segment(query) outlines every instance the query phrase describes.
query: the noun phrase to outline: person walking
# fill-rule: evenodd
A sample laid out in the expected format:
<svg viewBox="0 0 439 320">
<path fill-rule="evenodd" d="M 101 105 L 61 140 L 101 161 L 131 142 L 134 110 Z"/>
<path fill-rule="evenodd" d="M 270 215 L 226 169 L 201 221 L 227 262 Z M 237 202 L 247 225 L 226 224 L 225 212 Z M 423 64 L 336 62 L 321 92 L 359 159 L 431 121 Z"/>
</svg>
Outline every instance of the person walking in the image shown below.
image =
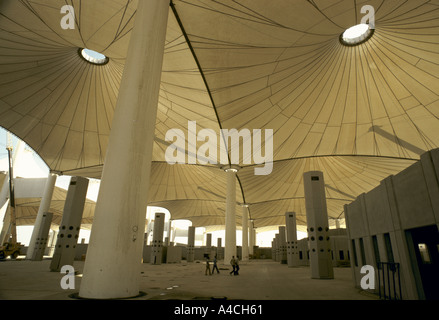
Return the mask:
<svg viewBox="0 0 439 320">
<path fill-rule="evenodd" d="M 231 276 L 233 272 L 234 275 L 236 271 L 236 261 L 234 256 L 233 255 L 231 261 L 230 259 L 230 264 L 231 264 L 233 269 L 230 273 Z"/>
<path fill-rule="evenodd" d="M 217 256 L 215 255 L 213 262 L 212 274 L 214 274 L 214 272 L 216 269 L 218 274 L 220 273 L 217 265 Z"/>
<path fill-rule="evenodd" d="M 239 268 L 240 270 L 239 263 L 239 258 L 238 256 L 236 260 L 235 258 L 235 271 L 234 275 L 239 275 Z"/>
<path fill-rule="evenodd" d="M 210 264 L 208 256 L 206 256 L 206 265 L 205 274 L 206 276 L 208 272 L 210 276 L 211 275 L 212 275 L 210 268 Z"/>
</svg>

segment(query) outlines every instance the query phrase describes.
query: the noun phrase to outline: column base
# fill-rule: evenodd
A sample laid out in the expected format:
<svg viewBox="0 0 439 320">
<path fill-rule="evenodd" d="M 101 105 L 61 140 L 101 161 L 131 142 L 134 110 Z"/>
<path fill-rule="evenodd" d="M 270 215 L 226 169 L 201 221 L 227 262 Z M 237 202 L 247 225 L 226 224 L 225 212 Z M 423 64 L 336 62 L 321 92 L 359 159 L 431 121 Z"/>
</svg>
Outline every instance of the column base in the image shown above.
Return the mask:
<svg viewBox="0 0 439 320">
<path fill-rule="evenodd" d="M 71 294 L 68 297 L 72 299 L 85 300 L 119 300 L 134 299 L 146 296 L 147 294 L 146 292 L 140 291 L 138 295 L 131 297 L 118 298 L 104 299 L 87 298 L 81 297 L 79 296 L 79 292 Z"/>
</svg>

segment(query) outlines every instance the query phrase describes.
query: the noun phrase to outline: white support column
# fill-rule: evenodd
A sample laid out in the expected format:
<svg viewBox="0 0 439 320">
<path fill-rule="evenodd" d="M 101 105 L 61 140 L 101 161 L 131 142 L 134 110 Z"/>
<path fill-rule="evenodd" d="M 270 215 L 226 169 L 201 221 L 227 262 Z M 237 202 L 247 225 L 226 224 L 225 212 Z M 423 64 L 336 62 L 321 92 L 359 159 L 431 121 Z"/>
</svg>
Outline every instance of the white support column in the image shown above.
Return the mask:
<svg viewBox="0 0 439 320">
<path fill-rule="evenodd" d="M 140 276 L 145 220 L 146 214 L 155 128 L 169 9 L 169 1 L 156 0 L 139 1 L 129 47 L 112 124 L 90 239 L 79 296 L 83 298 L 105 299 L 133 297 L 139 295 Z"/>
<path fill-rule="evenodd" d="M 164 239 L 163 245 L 168 247 L 171 240 L 170 236 L 171 232 L 171 219 L 169 219 L 167 225 L 164 221 L 164 232 L 165 230 L 167 235 Z"/>
<path fill-rule="evenodd" d="M 276 261 L 281 263 L 282 257 L 282 246 L 281 237 L 280 233 L 277 233 L 275 237 L 276 237 Z"/>
<path fill-rule="evenodd" d="M 157 265 L 161 264 L 162 260 L 163 234 L 164 236 L 164 225 L 165 215 L 164 213 L 157 212 L 155 215 L 154 224 L 153 237 L 151 255 L 150 263 L 153 264 Z"/>
<path fill-rule="evenodd" d="M 276 261 L 275 260 L 275 240 L 273 237 L 273 240 L 271 242 L 271 246 L 272 260 Z"/>
<path fill-rule="evenodd" d="M 56 230 L 52 229 L 52 234 L 49 245 L 48 244 L 49 250 L 48 255 L 53 257 L 54 252 L 56 244 L 56 242 L 59 232 L 59 230 Z"/>
<path fill-rule="evenodd" d="M 172 227 L 171 226 L 171 231 L 172 235 L 170 239 L 171 242 L 175 243 L 176 232 L 176 228 Z"/>
<path fill-rule="evenodd" d="M 205 241 L 205 249 L 204 253 L 209 255 L 209 258 L 213 258 L 212 253 L 212 234 L 210 233 L 206 233 L 205 236 L 206 236 Z"/>
<path fill-rule="evenodd" d="M 286 238 L 287 244 L 287 259 L 288 267 L 297 267 L 299 264 L 299 254 L 297 238 L 296 214 L 295 212 L 294 212 L 286 212 L 286 226 L 287 240 Z"/>
<path fill-rule="evenodd" d="M 206 233 L 206 245 L 205 243 L 206 248 L 208 248 L 210 250 L 212 246 L 212 234 L 210 233 Z"/>
<path fill-rule="evenodd" d="M 187 262 L 192 262 L 194 261 L 194 257 L 195 239 L 195 228 L 194 226 L 190 226 L 189 228 L 188 226 L 188 236 L 187 255 Z"/>
<path fill-rule="evenodd" d="M 153 229 L 153 224 L 154 224 L 150 218 L 147 222 L 147 225 L 145 235 L 145 245 L 150 245 L 150 244 L 152 241 L 152 239 L 150 239 Z"/>
<path fill-rule="evenodd" d="M 278 259 L 278 242 L 279 234 L 275 234 L 275 236 L 273 240 L 273 246 L 272 244 L 273 250 L 273 260 L 276 262 L 280 261 Z"/>
<path fill-rule="evenodd" d="M 57 176 L 55 173 L 49 173 L 45 186 L 44 192 L 42 196 L 39 208 L 33 230 L 30 242 L 29 243 L 29 247 L 27 251 L 26 258 L 27 259 L 35 261 L 42 261 L 42 255 L 40 254 L 34 256 L 34 252 L 37 242 L 39 247 L 41 241 L 39 240 L 40 236 L 45 234 L 47 238 L 48 230 L 41 231 L 42 226 L 43 216 L 50 211 L 50 207 Z M 50 227 L 50 221 L 49 223 L 49 229 Z"/>
<path fill-rule="evenodd" d="M 88 179 L 80 177 L 72 177 L 70 181 L 69 188 L 67 194 L 60 227 L 54 254 L 50 266 L 50 271 L 59 272 L 64 265 L 73 265 L 76 250 L 83 213 L 89 181 Z"/>
<path fill-rule="evenodd" d="M 236 174 L 239 169 L 233 166 L 224 169 L 227 175 L 227 183 L 226 206 L 226 212 L 225 223 L 226 223 L 225 236 L 224 264 L 228 265 L 233 256 L 237 258 L 236 247 L 236 214 L 235 210 L 236 204 Z"/>
<path fill-rule="evenodd" d="M 253 242 L 256 247 L 257 245 L 257 230 L 255 227 L 253 230 L 253 236 L 252 234 L 253 238 Z"/>
<path fill-rule="evenodd" d="M 287 259 L 286 240 L 286 227 L 284 226 L 280 226 L 279 229 L 279 255 L 280 263 L 283 264 L 287 264 Z"/>
<path fill-rule="evenodd" d="M 222 260 L 223 258 L 223 253 L 222 242 L 222 238 L 217 238 L 217 246 L 216 250 L 217 260 Z"/>
<path fill-rule="evenodd" d="M 49 212 L 45 212 L 40 222 L 39 231 L 36 235 L 36 237 L 34 245 L 34 249 L 32 255 L 30 256 L 30 260 L 35 261 L 42 261 L 46 250 L 48 246 L 49 238 L 49 234 L 53 216 L 53 214 Z"/>
<path fill-rule="evenodd" d="M 255 220 L 250 220 L 249 227 L 249 253 L 250 255 L 254 255 L 255 238 L 254 221 Z"/>
<path fill-rule="evenodd" d="M 248 222 L 248 205 L 244 204 L 243 206 L 242 204 L 242 261 L 248 261 L 249 259 L 249 243 Z"/>
<path fill-rule="evenodd" d="M 174 220 L 170 219 L 169 218 L 168 229 L 168 235 L 169 241 L 168 245 L 170 246 L 171 244 L 169 243 L 174 242 L 173 235 L 174 234 L 172 226 L 172 221 Z"/>
<path fill-rule="evenodd" d="M 323 173 L 318 171 L 314 171 L 312 172 L 306 172 L 303 177 L 304 181 L 305 200 L 306 210 L 309 241 L 310 255 L 311 277 L 314 279 L 333 279 L 334 277 L 330 249 L 328 216 L 327 212 L 326 199 L 324 184 Z"/>
</svg>

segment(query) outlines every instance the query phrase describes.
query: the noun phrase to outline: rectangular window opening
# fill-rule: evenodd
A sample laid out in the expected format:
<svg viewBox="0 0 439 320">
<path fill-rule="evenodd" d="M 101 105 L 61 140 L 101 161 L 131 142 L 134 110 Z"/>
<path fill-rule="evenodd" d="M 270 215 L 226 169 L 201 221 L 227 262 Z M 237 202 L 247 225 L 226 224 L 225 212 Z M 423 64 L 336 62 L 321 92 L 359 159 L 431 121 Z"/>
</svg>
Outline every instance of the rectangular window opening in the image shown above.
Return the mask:
<svg viewBox="0 0 439 320">
<path fill-rule="evenodd" d="M 375 258 L 376 264 L 377 267 L 380 268 L 380 262 L 381 262 L 379 250 L 378 245 L 377 236 L 372 236 L 373 245 Z"/>
<path fill-rule="evenodd" d="M 384 234 L 384 238 L 385 242 L 386 250 L 388 258 L 388 262 L 393 263 L 394 263 L 394 259 L 392 246 L 391 243 L 390 235 L 391 234 L 388 233 Z"/>
<path fill-rule="evenodd" d="M 339 253 L 339 258 L 340 260 L 344 260 L 344 254 L 343 250 L 340 250 Z"/>
<path fill-rule="evenodd" d="M 358 261 L 356 249 L 355 241 L 356 240 L 352 239 L 352 246 L 354 261 L 355 266 L 358 267 Z"/>
<path fill-rule="evenodd" d="M 360 240 L 360 247 L 361 253 L 362 265 L 366 265 L 367 263 L 365 253 L 363 238 L 358 239 Z"/>
</svg>

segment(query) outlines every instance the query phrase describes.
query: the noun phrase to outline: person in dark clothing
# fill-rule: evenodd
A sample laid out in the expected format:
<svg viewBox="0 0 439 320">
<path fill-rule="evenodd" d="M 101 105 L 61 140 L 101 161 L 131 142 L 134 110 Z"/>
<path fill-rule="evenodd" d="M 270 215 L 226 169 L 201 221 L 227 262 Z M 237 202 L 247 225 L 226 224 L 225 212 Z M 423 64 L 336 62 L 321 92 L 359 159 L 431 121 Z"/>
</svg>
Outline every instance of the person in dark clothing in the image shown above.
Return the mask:
<svg viewBox="0 0 439 320">
<path fill-rule="evenodd" d="M 240 270 L 239 263 L 239 258 L 238 256 L 236 260 L 235 258 L 235 270 L 234 275 L 239 275 L 239 268 Z"/>
<path fill-rule="evenodd" d="M 231 276 L 233 272 L 234 275 L 236 271 L 236 261 L 234 256 L 233 255 L 231 261 L 230 259 L 230 264 L 231 264 L 233 269 L 230 273 Z"/>
<path fill-rule="evenodd" d="M 206 276 L 208 272 L 210 276 L 211 275 L 212 275 L 210 268 L 210 263 L 208 257 L 206 257 L 206 265 L 205 274 Z"/>
<path fill-rule="evenodd" d="M 217 265 L 217 256 L 215 256 L 213 261 L 213 265 L 212 274 L 214 274 L 214 272 L 216 269 L 218 274 L 220 273 Z"/>
</svg>

